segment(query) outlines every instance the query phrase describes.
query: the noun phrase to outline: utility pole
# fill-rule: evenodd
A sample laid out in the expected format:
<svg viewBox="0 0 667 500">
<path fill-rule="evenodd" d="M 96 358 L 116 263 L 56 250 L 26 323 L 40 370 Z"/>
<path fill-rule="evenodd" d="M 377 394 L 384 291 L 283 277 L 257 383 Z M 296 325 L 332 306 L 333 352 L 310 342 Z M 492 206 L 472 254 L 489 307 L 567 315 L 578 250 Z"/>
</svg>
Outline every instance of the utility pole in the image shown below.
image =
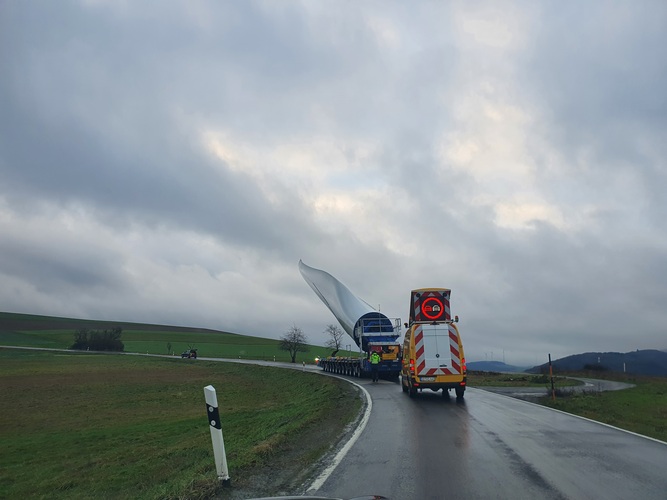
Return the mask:
<svg viewBox="0 0 667 500">
<path fill-rule="evenodd" d="M 549 369 L 551 386 L 552 400 L 556 401 L 555 400 L 555 393 L 554 382 L 552 364 L 551 356 L 550 352 L 548 356 L 549 362 Z"/>
</svg>

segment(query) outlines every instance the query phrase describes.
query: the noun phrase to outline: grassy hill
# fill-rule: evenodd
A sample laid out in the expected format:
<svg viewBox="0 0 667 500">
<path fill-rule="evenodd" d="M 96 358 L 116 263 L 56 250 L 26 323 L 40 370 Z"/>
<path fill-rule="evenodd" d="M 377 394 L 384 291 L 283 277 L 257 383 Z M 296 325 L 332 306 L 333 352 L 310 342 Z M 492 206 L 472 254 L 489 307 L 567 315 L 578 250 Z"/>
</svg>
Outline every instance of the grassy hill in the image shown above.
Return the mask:
<svg viewBox="0 0 667 500">
<path fill-rule="evenodd" d="M 211 357 L 274 360 L 286 362 L 290 360 L 287 352 L 279 350 L 279 340 L 235 334 L 230 332 L 199 328 L 100 320 L 79 319 L 0 312 L 0 345 L 53 348 L 58 349 L 67 349 L 72 345 L 75 331 L 84 328 L 95 330 L 102 330 L 120 327 L 123 331 L 122 338 L 126 352 L 178 355 L 191 346 L 197 349 L 200 357 Z M 297 354 L 297 362 L 313 363 L 314 357 L 328 355 L 330 350 L 324 347 L 311 345 L 309 352 Z"/>
<path fill-rule="evenodd" d="M 0 498 L 47 498 L 51 499 L 96 498 L 114 499 L 201 498 L 257 498 L 281 491 L 295 491 L 316 469 L 317 460 L 340 438 L 346 425 L 357 415 L 362 403 L 356 387 L 331 377 L 317 376 L 311 372 L 262 366 L 160 357 L 132 356 L 7 349 L 0 348 L 0 491 Z M 229 469 L 233 480 L 231 490 L 221 491 L 216 475 L 203 389 L 211 383 L 217 390 Z"/>
<path fill-rule="evenodd" d="M 211 498 L 222 493 L 215 472 L 202 388 L 212 383 L 218 390 L 229 467 L 234 480 L 231 492 L 239 498 L 258 497 L 298 487 L 314 470 L 314 466 L 357 415 L 362 403 L 355 387 L 329 377 L 319 377 L 308 371 L 231 363 L 208 362 L 202 357 L 243 358 L 289 361 L 288 353 L 279 349 L 279 340 L 198 328 L 30 315 L 0 312 L 0 345 L 67 349 L 74 341 L 74 333 L 79 329 L 108 330 L 121 327 L 126 352 L 160 354 L 175 353 L 174 357 L 106 356 L 102 354 L 0 349 L 0 405 L 5 409 L 0 419 L 0 498 Z M 308 362 L 328 352 L 324 347 L 310 345 L 310 352 L 298 354 L 297 363 Z M 181 360 L 178 353 L 196 346 L 200 360 Z"/>
</svg>

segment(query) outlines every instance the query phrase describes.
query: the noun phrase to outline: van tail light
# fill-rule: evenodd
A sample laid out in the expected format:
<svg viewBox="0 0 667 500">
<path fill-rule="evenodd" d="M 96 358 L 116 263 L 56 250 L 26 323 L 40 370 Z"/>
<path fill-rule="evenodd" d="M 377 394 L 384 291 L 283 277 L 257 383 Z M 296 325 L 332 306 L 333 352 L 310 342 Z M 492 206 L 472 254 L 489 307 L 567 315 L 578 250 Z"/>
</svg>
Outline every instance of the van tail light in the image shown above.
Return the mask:
<svg viewBox="0 0 667 500">
<path fill-rule="evenodd" d="M 465 358 L 462 358 L 462 366 L 463 374 L 466 374 L 467 370 L 467 367 Z"/>
<path fill-rule="evenodd" d="M 415 361 L 414 359 L 410 359 L 410 372 L 413 373 L 415 372 Z"/>
</svg>

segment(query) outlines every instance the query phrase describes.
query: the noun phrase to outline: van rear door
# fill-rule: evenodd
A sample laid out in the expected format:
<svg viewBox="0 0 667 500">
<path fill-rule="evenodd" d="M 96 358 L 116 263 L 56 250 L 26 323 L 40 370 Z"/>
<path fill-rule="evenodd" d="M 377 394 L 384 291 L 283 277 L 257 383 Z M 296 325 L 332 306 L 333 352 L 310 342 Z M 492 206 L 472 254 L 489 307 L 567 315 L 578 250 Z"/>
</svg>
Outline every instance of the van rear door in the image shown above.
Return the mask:
<svg viewBox="0 0 667 500">
<path fill-rule="evenodd" d="M 447 324 L 423 324 L 418 326 L 415 336 L 415 347 L 417 356 L 416 364 L 418 376 L 452 375 L 461 373 L 461 366 L 457 332 Z"/>
</svg>

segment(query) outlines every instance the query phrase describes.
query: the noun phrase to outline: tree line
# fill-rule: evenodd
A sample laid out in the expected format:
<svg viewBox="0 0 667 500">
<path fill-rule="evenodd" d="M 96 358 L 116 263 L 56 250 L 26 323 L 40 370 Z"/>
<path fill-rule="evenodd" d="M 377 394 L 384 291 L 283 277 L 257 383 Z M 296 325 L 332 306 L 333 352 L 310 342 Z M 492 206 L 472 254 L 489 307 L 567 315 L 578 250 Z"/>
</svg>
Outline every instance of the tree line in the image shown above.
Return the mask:
<svg viewBox="0 0 667 500">
<path fill-rule="evenodd" d="M 77 330 L 74 334 L 74 342 L 69 349 L 78 350 L 111 351 L 124 351 L 124 345 L 121 340 L 122 328 L 116 326 L 116 328 L 101 330 L 93 330 L 84 328 Z"/>
</svg>

